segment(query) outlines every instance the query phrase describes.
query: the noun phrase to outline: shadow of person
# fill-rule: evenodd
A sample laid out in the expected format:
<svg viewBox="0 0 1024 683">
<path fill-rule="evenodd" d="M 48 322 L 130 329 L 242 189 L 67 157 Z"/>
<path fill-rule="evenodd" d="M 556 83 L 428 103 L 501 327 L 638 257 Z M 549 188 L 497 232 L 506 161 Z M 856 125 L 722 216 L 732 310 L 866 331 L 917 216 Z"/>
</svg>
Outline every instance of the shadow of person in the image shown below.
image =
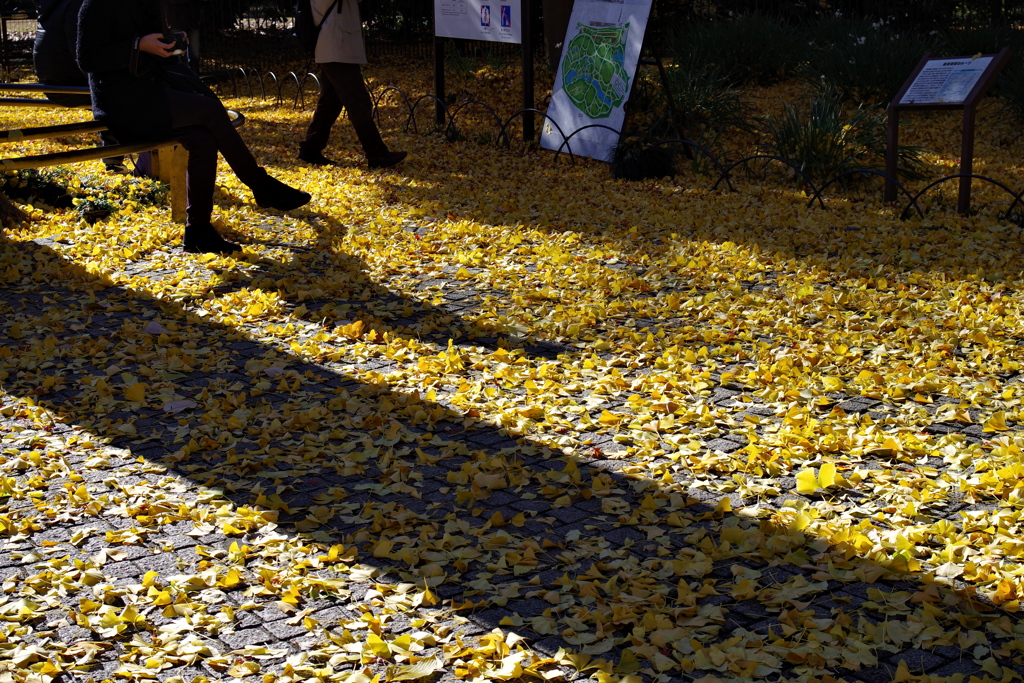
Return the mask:
<svg viewBox="0 0 1024 683">
<path fill-rule="evenodd" d="M 530 362 L 522 351 L 496 348 L 385 360 L 367 353 L 367 335 L 318 340 L 316 331 L 272 318 L 229 324 L 193 303 L 155 298 L 74 263 L 49 246 L 0 235 L 3 327 L 0 337 L 0 444 L 3 456 L 4 593 L 25 608 L 18 616 L 29 630 L 7 636 L 13 644 L 33 643 L 38 657 L 71 669 L 84 660 L 95 678 L 157 666 L 177 675 L 221 675 L 232 666 L 280 668 L 287 653 L 292 669 L 382 668 L 403 652 L 438 656 L 450 670 L 477 656 L 452 636 L 478 636 L 500 626 L 530 637 L 538 652 L 555 655 L 563 646 L 583 654 L 563 660 L 585 668 L 590 657 L 608 674 L 768 676 L 885 675 L 903 662 L 935 672 L 974 672 L 993 665 L 960 657 L 984 630 L 996 666 L 1014 667 L 1018 619 L 972 600 L 970 587 L 950 592 L 923 571 L 898 573 L 852 542 L 834 546 L 801 530 L 800 508 L 769 504 L 733 511 L 734 500 L 700 491 L 639 459 L 612 459 L 570 443 L 561 451 L 523 433 L 522 413 L 503 411 L 496 391 L 493 417 L 464 406 L 471 362 L 510 365 Z M 413 387 L 396 367 L 399 362 L 441 364 L 448 385 Z M 550 670 L 557 662 L 526 657 L 521 664 Z M 502 666 L 480 648 L 482 672 Z M 309 352 L 317 341 L 330 342 L 327 354 Z M 82 660 L 82 642 L 100 643 Z"/>
</svg>

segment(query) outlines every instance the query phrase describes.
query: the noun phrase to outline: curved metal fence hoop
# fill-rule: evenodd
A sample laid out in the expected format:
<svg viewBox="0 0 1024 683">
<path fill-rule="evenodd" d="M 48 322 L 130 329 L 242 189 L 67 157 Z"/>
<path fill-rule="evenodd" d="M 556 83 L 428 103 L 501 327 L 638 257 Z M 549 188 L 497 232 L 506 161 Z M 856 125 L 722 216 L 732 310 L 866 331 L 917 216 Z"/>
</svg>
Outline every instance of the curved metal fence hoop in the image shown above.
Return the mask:
<svg viewBox="0 0 1024 683">
<path fill-rule="evenodd" d="M 471 105 L 479 105 L 483 107 L 493 116 L 500 131 L 502 128 L 502 122 L 500 117 L 495 110 L 485 103 L 479 100 L 468 100 L 461 103 L 451 112 L 449 124 L 446 130 L 446 135 L 450 135 L 450 132 L 455 131 L 455 120 L 460 111 Z"/>
<path fill-rule="evenodd" d="M 407 131 L 411 127 L 414 133 L 418 133 L 418 128 L 415 119 L 415 111 L 423 100 L 429 100 L 441 106 L 446 121 L 450 121 L 451 117 L 448 108 L 440 98 L 433 94 L 428 93 L 421 96 L 414 102 L 410 110 L 410 117 L 406 127 Z M 445 124 L 445 130 L 446 132 L 451 124 Z"/>
<path fill-rule="evenodd" d="M 249 78 L 249 74 L 244 67 L 239 67 L 237 71 L 240 71 L 245 82 L 251 99 L 254 99 L 254 95 L 251 82 Z"/>
<path fill-rule="evenodd" d="M 718 179 L 712 188 L 716 189 L 722 180 L 727 178 L 729 173 L 739 165 L 748 163 L 753 160 L 762 159 L 778 161 L 788 166 L 798 173 L 817 196 L 818 192 L 816 187 L 802 170 L 791 162 L 781 157 L 770 155 L 757 154 L 746 157 L 735 162 L 727 167 L 723 176 Z M 826 208 L 819 195 L 818 198 L 819 204 L 823 210 Z"/>
<path fill-rule="evenodd" d="M 278 105 L 282 104 L 281 95 L 281 85 L 276 75 L 273 71 L 268 71 L 267 76 L 273 81 L 275 93 L 275 105 Z"/>
<path fill-rule="evenodd" d="M 1022 190 L 1021 193 L 1016 195 L 1014 200 L 1011 204 L 1004 217 L 1008 219 L 1014 208 L 1016 208 L 1017 204 L 1022 202 L 1024 199 L 1024 190 Z"/>
<path fill-rule="evenodd" d="M 590 128 L 602 128 L 613 132 L 618 136 L 622 135 L 620 131 L 604 124 L 589 124 L 575 130 L 566 137 L 563 135 L 563 140 L 555 154 L 555 159 L 556 161 L 563 147 L 567 149 L 574 161 L 575 156 L 571 149 L 570 141 L 574 136 L 583 131 Z M 562 132 L 559 128 L 560 134 Z"/>
<path fill-rule="evenodd" d="M 561 128 L 554 119 L 550 118 L 545 112 L 535 108 L 523 108 L 511 114 L 501 126 L 496 143 L 499 144 L 504 142 L 505 146 L 509 147 L 511 143 L 508 137 L 508 127 L 517 116 L 521 116 L 527 113 L 531 113 L 538 114 L 555 127 L 563 139 L 563 145 L 567 143 L 567 138 Z M 575 159 L 570 146 L 568 148 L 572 164 L 575 165 Z M 556 160 L 558 155 L 556 154 Z"/>
<path fill-rule="evenodd" d="M 654 146 L 665 146 L 674 143 L 680 143 L 698 150 L 706 155 L 711 161 L 720 174 L 725 174 L 725 173 L 719 161 L 709 150 L 698 144 L 688 140 L 679 138 L 661 141 Z M 731 183 L 731 179 L 725 177 L 726 181 L 730 191 L 735 193 L 735 190 Z"/>
<path fill-rule="evenodd" d="M 408 130 L 409 126 L 409 121 L 412 116 L 412 106 L 409 99 L 401 89 L 396 86 L 386 86 L 377 97 L 373 100 L 373 113 L 378 125 L 380 125 L 380 118 L 379 105 L 386 95 L 391 92 L 396 92 L 401 98 L 405 105 L 408 112 L 409 118 L 407 118 L 405 129 Z"/>
<path fill-rule="evenodd" d="M 317 85 L 318 93 L 322 93 L 322 85 L 315 73 L 307 72 L 300 80 L 296 73 L 290 70 L 289 74 L 296 83 L 296 94 L 293 100 L 293 109 L 298 108 L 304 108 L 304 88 L 308 79 L 312 79 Z"/>
<path fill-rule="evenodd" d="M 1013 209 L 1019 196 L 1008 187 L 1004 184 L 989 177 L 973 174 L 955 174 L 941 178 L 930 183 L 913 197 L 912 201 L 915 202 L 925 193 L 934 187 L 949 180 L 964 178 L 983 180 L 999 187 L 1014 197 L 1015 201 L 1011 206 Z M 903 209 L 900 215 L 901 220 L 906 218 L 910 205 Z"/>
<path fill-rule="evenodd" d="M 808 202 L 808 209 L 812 205 L 815 199 L 821 200 L 820 198 L 825 189 L 847 176 L 866 174 L 880 176 L 892 182 L 905 194 L 910 198 L 910 203 L 907 208 L 913 207 L 917 209 L 920 217 L 924 217 L 923 212 L 912 195 L 897 179 L 890 176 L 886 173 L 875 169 L 862 168 L 849 170 L 842 173 L 826 182 Z"/>
<path fill-rule="evenodd" d="M 253 68 L 248 71 L 250 75 L 254 74 L 258 80 L 261 94 L 260 99 L 265 101 L 266 97 L 266 93 L 262 74 L 257 68 Z"/>
</svg>

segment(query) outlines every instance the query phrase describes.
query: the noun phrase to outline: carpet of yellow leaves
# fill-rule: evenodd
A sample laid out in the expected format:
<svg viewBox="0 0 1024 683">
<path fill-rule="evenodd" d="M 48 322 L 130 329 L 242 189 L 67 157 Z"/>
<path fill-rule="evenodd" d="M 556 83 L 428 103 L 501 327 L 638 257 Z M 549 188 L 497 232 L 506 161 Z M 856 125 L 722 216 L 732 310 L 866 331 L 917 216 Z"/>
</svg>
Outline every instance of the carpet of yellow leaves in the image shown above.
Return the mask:
<svg viewBox="0 0 1024 683">
<path fill-rule="evenodd" d="M 340 681 L 412 680 L 437 675 L 476 681 L 560 677 L 578 670 L 599 680 L 827 680 L 889 670 L 894 680 L 953 680 L 958 659 L 981 680 L 1018 681 L 1024 664 L 1024 626 L 1016 617 L 1024 591 L 1024 414 L 1021 228 L 1001 217 L 1011 198 L 994 187 L 977 185 L 972 216 L 955 215 L 955 187 L 928 196 L 924 217 L 901 221 L 875 185 L 829 196 L 822 211 L 779 176 L 736 176 L 737 192 L 710 191 L 713 179 L 693 175 L 636 183 L 612 180 L 601 164 L 404 132 L 401 107 L 382 105 L 384 136 L 411 157 L 396 170 L 366 172 L 349 128 L 339 122 L 332 153 L 343 165 L 317 170 L 293 161 L 309 113 L 240 99 L 226 102 L 248 116 L 244 136 L 275 175 L 314 194 L 311 205 L 282 216 L 261 212 L 225 167 L 219 179 L 216 225 L 246 247 L 242 258 L 185 255 L 165 207 L 130 207 L 93 226 L 48 209 L 0 236 L 0 534 L 4 535 L 0 654 L 4 680 L 46 683 L 60 676 L 133 679 L 213 677 Z M 1024 141 L 993 100 L 982 108 L 975 171 L 1024 189 Z M 954 172 L 959 141 L 956 116 L 925 113 L 908 122 L 906 142 L 927 147 L 933 167 Z M 514 78 L 498 74 L 464 90 L 508 114 L 516 108 Z M 81 120 L 83 112 L 0 111 L 2 127 Z M 420 94 L 430 86 L 386 65 L 370 71 L 374 82 Z M 7 144 L 8 154 L 56 149 L 67 140 Z M 769 105 L 798 94 L 785 85 L 757 94 Z M 458 122 L 468 138 L 492 124 L 468 116 Z"/>
</svg>

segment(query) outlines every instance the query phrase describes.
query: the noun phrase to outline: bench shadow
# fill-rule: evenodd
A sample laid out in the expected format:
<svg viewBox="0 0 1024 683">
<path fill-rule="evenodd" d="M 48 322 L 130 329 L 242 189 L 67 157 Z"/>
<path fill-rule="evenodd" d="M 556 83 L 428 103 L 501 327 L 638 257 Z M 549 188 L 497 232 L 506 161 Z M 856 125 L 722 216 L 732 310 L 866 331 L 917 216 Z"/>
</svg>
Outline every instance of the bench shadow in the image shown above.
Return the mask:
<svg viewBox="0 0 1024 683">
<path fill-rule="evenodd" d="M 459 391 L 396 391 L 384 377 L 396 364 L 358 353 L 367 336 L 338 340 L 336 357 L 314 358 L 292 351 L 302 334 L 221 325 L 197 308 L 105 282 L 47 245 L 0 236 L 0 266 L 11 276 L 0 293 L 5 322 L 0 339 L 0 429 L 37 432 L 21 451 L 3 451 L 17 484 L 0 509 L 7 518 L 41 526 L 8 544 L 0 557 L 4 578 L 32 576 L 38 569 L 14 557 L 27 547 L 94 553 L 122 544 L 96 568 L 115 586 L 137 585 L 152 571 L 165 586 L 176 573 L 227 572 L 226 558 L 250 549 L 231 582 L 178 591 L 215 612 L 221 603 L 240 607 L 229 629 L 196 621 L 195 634 L 223 651 L 267 643 L 322 654 L 323 640 L 292 619 L 295 608 L 335 633 L 372 613 L 386 636 L 422 629 L 398 608 L 404 595 L 420 595 L 420 613 L 439 626 L 452 625 L 472 637 L 502 626 L 527 636 L 539 652 L 553 654 L 563 647 L 619 662 L 622 674 L 650 667 L 696 678 L 706 674 L 757 675 L 759 664 L 787 676 L 895 671 L 900 660 L 926 659 L 929 672 L 970 671 L 955 633 L 1017 618 L 976 601 L 970 586 L 943 587 L 925 572 L 898 572 L 862 555 L 853 544 L 833 546 L 800 532 L 798 510 L 783 508 L 781 497 L 739 511 L 740 501 L 686 486 L 684 470 L 605 456 L 597 445 L 555 450 L 511 428 L 516 414 L 503 426 L 460 406 Z M 51 606 L 44 621 L 65 623 L 53 638 L 66 644 L 105 639 L 70 616 L 84 596 L 76 593 Z M 431 315 L 443 315 L 381 287 L 360 274 L 348 294 L 357 309 L 387 301 Z M 62 456 L 67 470 L 42 478 L 26 452 L 31 447 Z M 110 675 L 131 649 L 122 635 L 97 659 L 97 670 Z M 529 354 L 497 344 L 483 347 L 488 360 L 512 365 Z M 857 619 L 879 633 L 867 646 L 847 634 Z M 152 610 L 139 630 L 152 634 L 175 620 Z M 736 637 L 752 645 L 747 657 L 719 658 Z M 92 500 L 108 495 L 116 509 L 91 508 L 76 487 L 84 483 Z M 198 659 L 173 673 L 222 673 Z M 289 264 L 270 261 L 258 277 L 281 278 Z M 192 503 L 213 504 L 222 516 L 205 518 Z M 450 354 L 452 384 L 464 373 L 457 354 Z M 808 638 L 831 649 L 815 653 L 803 647 Z M 60 515 L 37 516 L 40 499 Z M 419 588 L 425 586 L 442 602 L 434 607 Z M 993 643 L 1009 640 L 1010 635 L 990 629 Z M 115 591 L 106 599 L 119 608 L 126 603 Z M 309 563 L 336 545 L 335 557 Z M 921 613 L 932 630 L 922 636 Z M 406 334 L 390 319 L 386 329 Z M 1012 652 L 999 660 L 1012 667 Z"/>
</svg>

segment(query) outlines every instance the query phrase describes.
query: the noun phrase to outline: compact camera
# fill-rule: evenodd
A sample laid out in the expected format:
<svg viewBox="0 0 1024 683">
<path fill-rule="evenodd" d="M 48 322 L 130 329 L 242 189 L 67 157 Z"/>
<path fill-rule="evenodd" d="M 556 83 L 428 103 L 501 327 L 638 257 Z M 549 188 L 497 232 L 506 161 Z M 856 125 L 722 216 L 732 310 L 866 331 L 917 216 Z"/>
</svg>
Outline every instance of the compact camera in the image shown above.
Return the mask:
<svg viewBox="0 0 1024 683">
<path fill-rule="evenodd" d="M 173 47 L 171 49 L 170 55 L 180 55 L 184 54 L 187 48 L 187 40 L 184 33 L 173 33 L 169 31 L 164 31 L 163 38 L 163 43 L 173 43 Z"/>
</svg>

